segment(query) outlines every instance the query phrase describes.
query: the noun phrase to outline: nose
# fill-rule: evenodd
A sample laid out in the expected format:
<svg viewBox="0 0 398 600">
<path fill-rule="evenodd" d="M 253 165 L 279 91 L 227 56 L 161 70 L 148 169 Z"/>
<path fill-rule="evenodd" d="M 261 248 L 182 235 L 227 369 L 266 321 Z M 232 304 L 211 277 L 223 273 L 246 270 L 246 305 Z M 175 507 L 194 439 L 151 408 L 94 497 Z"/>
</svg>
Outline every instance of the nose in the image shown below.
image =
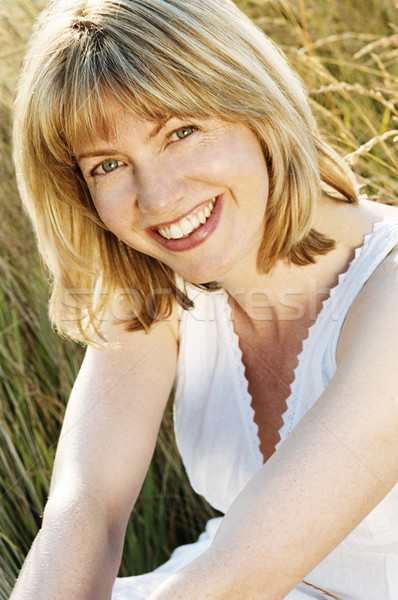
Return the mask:
<svg viewBox="0 0 398 600">
<path fill-rule="evenodd" d="M 175 167 L 171 169 L 169 164 L 157 164 L 153 162 L 140 167 L 137 171 L 136 175 L 137 189 L 137 204 L 140 211 L 144 213 L 151 213 L 165 216 L 171 213 L 178 205 L 184 197 L 186 189 L 186 184 L 183 176 Z"/>
</svg>

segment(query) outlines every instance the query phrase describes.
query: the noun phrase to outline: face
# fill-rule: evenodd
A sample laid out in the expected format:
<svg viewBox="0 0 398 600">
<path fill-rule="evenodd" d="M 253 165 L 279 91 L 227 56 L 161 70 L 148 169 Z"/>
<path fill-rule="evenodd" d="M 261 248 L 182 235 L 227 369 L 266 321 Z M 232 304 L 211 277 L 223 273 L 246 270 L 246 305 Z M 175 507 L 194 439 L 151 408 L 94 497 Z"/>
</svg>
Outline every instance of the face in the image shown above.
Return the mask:
<svg viewBox="0 0 398 600">
<path fill-rule="evenodd" d="M 106 226 L 126 244 L 165 263 L 185 279 L 194 283 L 224 280 L 230 274 L 255 267 L 258 250 L 263 233 L 264 217 L 268 194 L 268 174 L 260 144 L 255 134 L 245 125 L 212 118 L 183 120 L 172 118 L 162 123 L 143 120 L 129 113 L 119 106 L 110 104 L 115 127 L 112 136 L 106 140 L 99 131 L 96 143 L 83 145 L 77 151 L 78 162 L 99 215 Z"/>
</svg>

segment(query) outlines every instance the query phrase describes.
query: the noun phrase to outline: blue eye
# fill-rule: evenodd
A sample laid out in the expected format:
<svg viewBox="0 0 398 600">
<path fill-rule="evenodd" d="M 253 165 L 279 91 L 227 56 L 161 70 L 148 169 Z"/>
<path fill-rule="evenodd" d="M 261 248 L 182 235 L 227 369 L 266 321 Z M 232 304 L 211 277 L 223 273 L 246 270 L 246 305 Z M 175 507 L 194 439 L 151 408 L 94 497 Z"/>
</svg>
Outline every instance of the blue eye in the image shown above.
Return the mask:
<svg viewBox="0 0 398 600">
<path fill-rule="evenodd" d="M 98 175 L 104 175 L 108 173 L 112 172 L 118 168 L 122 163 L 119 161 L 115 159 L 107 159 L 98 165 L 90 171 L 90 176 L 94 177 Z"/>
<path fill-rule="evenodd" d="M 188 127 L 184 127 L 176 131 L 175 130 L 175 135 L 176 135 L 179 140 L 180 138 L 180 140 L 185 138 L 192 134 L 196 129 L 194 126 L 190 126 Z"/>
<path fill-rule="evenodd" d="M 108 173 L 118 168 L 120 162 L 114 159 L 110 159 L 105 161 L 99 165 L 98 169 L 101 169 L 103 173 Z"/>
</svg>

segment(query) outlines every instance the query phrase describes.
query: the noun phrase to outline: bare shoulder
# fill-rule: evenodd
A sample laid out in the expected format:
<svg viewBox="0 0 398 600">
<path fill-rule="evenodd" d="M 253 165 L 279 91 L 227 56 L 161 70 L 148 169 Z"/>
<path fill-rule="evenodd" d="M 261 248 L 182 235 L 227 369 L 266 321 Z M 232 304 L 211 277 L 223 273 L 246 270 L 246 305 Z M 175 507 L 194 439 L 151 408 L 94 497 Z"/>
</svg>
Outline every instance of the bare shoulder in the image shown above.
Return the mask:
<svg viewBox="0 0 398 600">
<path fill-rule="evenodd" d="M 92 346 L 107 348 L 116 347 L 121 344 L 127 344 L 139 338 L 148 337 L 156 337 L 169 334 L 178 342 L 179 328 L 179 313 L 177 304 L 174 300 L 170 314 L 163 316 L 152 315 L 156 318 L 149 329 L 133 329 L 134 316 L 127 295 L 123 294 L 115 294 L 115 296 L 105 312 L 97 324 L 99 335 Z"/>
<path fill-rule="evenodd" d="M 365 198 L 361 198 L 358 206 L 362 213 L 367 215 L 371 221 L 376 222 L 385 219 L 394 217 L 398 217 L 398 206 L 394 206 L 393 204 L 387 204 L 382 202 L 372 201 Z"/>
<path fill-rule="evenodd" d="M 385 357 L 387 364 L 391 362 L 390 357 L 396 355 L 398 351 L 398 243 L 377 268 L 356 298 L 347 315 L 340 337 L 338 351 L 338 363 L 346 357 L 349 357 L 351 353 L 363 355 L 373 356 L 375 366 L 375 352 L 379 358 Z M 393 212 L 391 216 L 398 216 L 398 210 Z"/>
</svg>

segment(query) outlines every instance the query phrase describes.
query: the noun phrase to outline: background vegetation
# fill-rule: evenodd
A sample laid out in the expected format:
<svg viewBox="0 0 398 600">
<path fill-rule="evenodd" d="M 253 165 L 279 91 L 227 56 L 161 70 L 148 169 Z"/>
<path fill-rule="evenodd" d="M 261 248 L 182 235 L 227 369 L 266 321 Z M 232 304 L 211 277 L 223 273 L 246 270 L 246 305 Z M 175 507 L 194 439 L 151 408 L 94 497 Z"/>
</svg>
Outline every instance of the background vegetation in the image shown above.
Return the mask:
<svg viewBox="0 0 398 600">
<path fill-rule="evenodd" d="M 46 6 L 46 0 L 0 0 L 0 323 L 0 600 L 7 598 L 25 555 L 38 528 L 47 494 L 56 441 L 66 401 L 82 356 L 83 348 L 59 339 L 50 329 L 47 319 L 47 287 L 29 224 L 21 210 L 14 179 L 10 145 L 10 112 L 18 72 L 31 26 L 38 13 Z M 282 47 L 310 90 L 311 103 L 329 143 L 340 151 L 355 168 L 364 190 L 373 200 L 396 203 L 398 195 L 398 158 L 396 141 L 398 133 L 398 7 L 394 0 L 242 0 L 237 3 Z M 121 574 L 131 574 L 151 569 L 166 558 L 175 545 L 194 539 L 213 510 L 192 494 L 174 446 L 170 408 L 166 414 L 158 446 L 139 501 L 129 523 Z"/>
</svg>

